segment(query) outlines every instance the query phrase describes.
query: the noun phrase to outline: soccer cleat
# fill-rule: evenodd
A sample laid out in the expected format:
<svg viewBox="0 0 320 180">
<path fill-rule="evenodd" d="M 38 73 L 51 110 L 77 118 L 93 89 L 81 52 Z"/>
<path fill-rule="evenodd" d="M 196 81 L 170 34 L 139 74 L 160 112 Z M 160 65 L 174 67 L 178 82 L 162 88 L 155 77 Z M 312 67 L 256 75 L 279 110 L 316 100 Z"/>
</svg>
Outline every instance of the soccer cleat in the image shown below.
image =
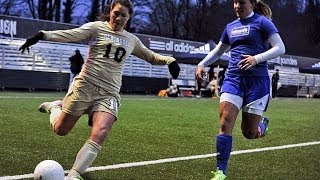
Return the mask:
<svg viewBox="0 0 320 180">
<path fill-rule="evenodd" d="M 50 113 L 50 110 L 51 108 L 56 106 L 57 107 L 62 107 L 62 101 L 60 100 L 55 100 L 57 101 L 49 102 L 45 102 L 40 105 L 38 109 L 39 109 L 40 112 L 45 113 Z"/>
<path fill-rule="evenodd" d="M 210 172 L 214 175 L 213 178 L 210 180 L 225 180 L 227 176 L 224 174 L 222 170 L 217 170 L 216 172 L 212 171 Z"/>
<path fill-rule="evenodd" d="M 79 176 L 67 177 L 67 176 L 63 179 L 66 180 L 84 180 L 80 175 Z"/>
<path fill-rule="evenodd" d="M 264 123 L 266 127 L 264 134 L 261 136 L 265 136 L 268 132 L 268 130 L 269 118 L 267 117 L 262 117 L 261 123 L 262 121 L 263 125 Z"/>
<path fill-rule="evenodd" d="M 202 97 L 201 95 L 196 95 L 196 99 L 197 97 L 198 99 Z"/>
</svg>

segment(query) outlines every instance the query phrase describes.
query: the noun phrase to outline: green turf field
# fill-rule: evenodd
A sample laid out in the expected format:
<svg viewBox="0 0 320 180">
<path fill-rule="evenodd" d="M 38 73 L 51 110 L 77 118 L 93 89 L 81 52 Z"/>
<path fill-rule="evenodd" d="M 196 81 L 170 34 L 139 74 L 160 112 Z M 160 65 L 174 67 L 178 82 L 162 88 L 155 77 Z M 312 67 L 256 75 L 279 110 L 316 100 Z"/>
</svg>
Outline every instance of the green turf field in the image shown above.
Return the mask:
<svg viewBox="0 0 320 180">
<path fill-rule="evenodd" d="M 159 98 L 155 96 L 123 96 L 119 117 L 100 153 L 92 166 L 102 168 L 98 171 L 94 169 L 82 176 L 87 180 L 94 180 L 98 179 L 105 180 L 125 179 L 138 180 L 161 179 L 165 180 L 186 179 L 196 179 L 203 180 L 212 178 L 210 172 L 215 166 L 215 157 L 206 157 L 194 159 L 189 158 L 198 155 L 215 154 L 215 136 L 218 131 L 218 101 L 207 98 L 202 99 L 188 98 Z M 268 148 L 268 151 L 252 152 L 232 155 L 229 162 L 228 179 L 279 179 L 283 180 L 302 179 L 320 179 L 320 99 L 296 99 L 275 99 L 270 102 L 268 112 L 264 113 L 270 118 L 269 134 L 260 140 L 248 140 L 243 137 L 240 128 L 240 118 L 237 122 L 234 131 L 234 140 L 233 151 Z M 36 165 L 43 160 L 50 159 L 56 160 L 67 170 L 71 168 L 76 154 L 87 139 L 91 129 L 87 125 L 87 117 L 83 116 L 72 131 L 66 137 L 60 137 L 54 134 L 50 127 L 48 114 L 38 113 L 37 106 L 44 101 L 50 101 L 62 97 L 65 93 L 16 93 L 0 92 L 0 135 L 1 139 L 0 154 L 0 179 L 8 179 L 30 177 Z M 153 164 L 155 160 L 186 157 L 186 160 L 176 159 L 169 159 L 169 162 L 131 167 L 127 167 L 111 169 L 113 165 L 146 161 Z M 308 143 L 313 141 L 319 144 L 276 150 L 274 147 L 295 144 Z"/>
</svg>

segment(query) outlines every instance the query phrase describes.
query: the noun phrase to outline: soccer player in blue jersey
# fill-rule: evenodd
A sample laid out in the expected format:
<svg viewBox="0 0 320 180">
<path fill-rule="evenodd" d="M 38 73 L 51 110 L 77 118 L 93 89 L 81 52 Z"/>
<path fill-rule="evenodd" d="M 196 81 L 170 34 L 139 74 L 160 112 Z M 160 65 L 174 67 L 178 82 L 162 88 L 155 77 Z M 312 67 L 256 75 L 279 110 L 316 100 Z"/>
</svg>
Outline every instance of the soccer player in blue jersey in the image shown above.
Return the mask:
<svg viewBox="0 0 320 180">
<path fill-rule="evenodd" d="M 198 65 L 196 72 L 196 77 L 200 80 L 205 72 L 204 68 L 219 59 L 222 54 L 230 49 L 230 58 L 225 78 L 221 89 L 220 108 L 220 126 L 219 133 L 216 138 L 217 162 L 217 171 L 213 172 L 215 180 L 222 180 L 226 178 L 226 174 L 228 161 L 232 148 L 232 133 L 238 112 L 242 109 L 242 120 L 241 127 L 243 135 L 248 139 L 253 139 L 263 137 L 267 132 L 268 118 L 262 116 L 268 105 L 270 94 L 270 80 L 266 61 L 276 57 L 285 53 L 285 47 L 276 27 L 271 20 L 272 12 L 268 5 L 259 0 L 234 0 L 234 11 L 238 18 L 227 25 L 218 44 Z"/>
<path fill-rule="evenodd" d="M 50 113 L 50 122 L 55 133 L 62 136 L 67 135 L 72 129 L 82 115 L 88 114 L 89 119 L 89 123 L 92 127 L 91 133 L 88 139 L 78 153 L 73 166 L 65 179 L 70 180 L 82 179 L 81 175 L 94 161 L 101 149 L 102 145 L 118 117 L 118 111 L 120 107 L 120 88 L 122 84 L 122 77 L 125 61 L 130 54 L 134 55 L 152 64 L 164 65 L 168 65 L 169 71 L 175 80 L 178 76 L 180 71 L 180 67 L 174 58 L 169 56 L 164 56 L 154 52 L 145 47 L 139 39 L 133 34 L 128 32 L 124 29 L 133 13 L 133 6 L 131 0 L 114 0 L 110 5 L 109 21 L 97 21 L 87 23 L 78 28 L 67 30 L 45 31 L 41 31 L 27 40 L 19 49 L 23 52 L 40 40 L 63 42 L 77 42 L 85 40 L 89 40 L 89 50 L 88 57 L 83 66 L 79 75 L 75 78 L 64 99 L 51 102 L 44 102 L 38 108 L 42 112 Z"/>
</svg>

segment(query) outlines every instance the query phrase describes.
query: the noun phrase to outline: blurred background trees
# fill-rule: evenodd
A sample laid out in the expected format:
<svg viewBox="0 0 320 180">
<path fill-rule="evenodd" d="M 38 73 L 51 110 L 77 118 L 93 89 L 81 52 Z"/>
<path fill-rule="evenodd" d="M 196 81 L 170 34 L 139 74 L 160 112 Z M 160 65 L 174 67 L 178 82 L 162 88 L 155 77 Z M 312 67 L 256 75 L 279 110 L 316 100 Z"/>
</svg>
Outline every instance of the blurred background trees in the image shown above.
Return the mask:
<svg viewBox="0 0 320 180">
<path fill-rule="evenodd" d="M 233 10 L 233 0 L 131 0 L 135 6 L 134 15 L 128 25 L 127 30 L 132 32 L 182 39 L 204 42 L 211 40 L 218 42 L 221 34 L 227 23 L 235 19 L 236 17 Z M 278 28 L 287 48 L 287 54 L 320 58 L 320 0 L 264 0 L 271 8 L 273 12 L 273 21 Z M 46 20 L 58 22 L 78 24 L 98 20 L 102 12 L 107 14 L 112 0 L 0 0 L 0 14 Z"/>
</svg>

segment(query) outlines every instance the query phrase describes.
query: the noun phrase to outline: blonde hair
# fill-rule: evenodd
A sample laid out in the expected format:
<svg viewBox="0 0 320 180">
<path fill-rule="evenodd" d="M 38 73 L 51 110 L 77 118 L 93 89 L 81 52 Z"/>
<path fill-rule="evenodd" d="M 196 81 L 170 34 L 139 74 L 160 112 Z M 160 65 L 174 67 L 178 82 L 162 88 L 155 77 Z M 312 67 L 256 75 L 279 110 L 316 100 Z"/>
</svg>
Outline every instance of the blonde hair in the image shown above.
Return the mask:
<svg viewBox="0 0 320 180">
<path fill-rule="evenodd" d="M 260 0 L 250 0 L 251 3 L 254 4 L 254 12 L 255 12 L 268 18 L 271 20 L 272 18 L 272 13 L 271 9 L 267 4 Z"/>
</svg>

